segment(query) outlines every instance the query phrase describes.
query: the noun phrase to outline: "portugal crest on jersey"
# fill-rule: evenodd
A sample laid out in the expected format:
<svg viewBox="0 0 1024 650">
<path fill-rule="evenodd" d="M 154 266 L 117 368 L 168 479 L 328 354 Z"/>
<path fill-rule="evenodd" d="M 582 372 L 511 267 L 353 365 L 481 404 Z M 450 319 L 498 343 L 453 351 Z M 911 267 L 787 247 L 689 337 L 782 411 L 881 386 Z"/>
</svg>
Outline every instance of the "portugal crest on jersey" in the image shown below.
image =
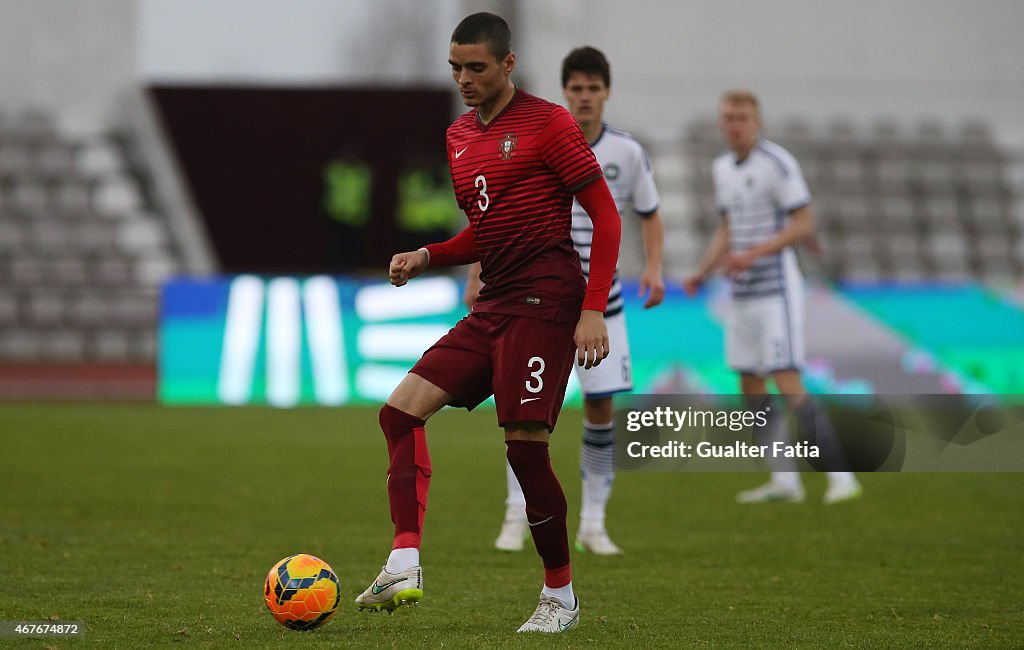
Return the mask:
<svg viewBox="0 0 1024 650">
<path fill-rule="evenodd" d="M 517 143 L 517 136 L 513 133 L 506 133 L 499 142 L 499 153 L 500 159 L 505 160 L 511 159 Z"/>
</svg>

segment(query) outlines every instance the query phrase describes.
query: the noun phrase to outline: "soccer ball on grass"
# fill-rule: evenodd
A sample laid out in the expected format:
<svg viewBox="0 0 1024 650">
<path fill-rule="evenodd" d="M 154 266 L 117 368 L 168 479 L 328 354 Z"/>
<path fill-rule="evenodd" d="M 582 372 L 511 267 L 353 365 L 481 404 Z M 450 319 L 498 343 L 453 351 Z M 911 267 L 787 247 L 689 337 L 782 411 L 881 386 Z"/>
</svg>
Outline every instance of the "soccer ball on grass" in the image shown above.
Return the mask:
<svg viewBox="0 0 1024 650">
<path fill-rule="evenodd" d="M 337 576 L 328 564 L 315 556 L 304 554 L 296 554 L 283 559 L 272 567 L 265 581 L 264 596 L 266 605 L 276 620 L 289 629 L 304 631 L 317 628 L 328 622 L 336 612 L 340 602 L 340 588 Z"/>
</svg>

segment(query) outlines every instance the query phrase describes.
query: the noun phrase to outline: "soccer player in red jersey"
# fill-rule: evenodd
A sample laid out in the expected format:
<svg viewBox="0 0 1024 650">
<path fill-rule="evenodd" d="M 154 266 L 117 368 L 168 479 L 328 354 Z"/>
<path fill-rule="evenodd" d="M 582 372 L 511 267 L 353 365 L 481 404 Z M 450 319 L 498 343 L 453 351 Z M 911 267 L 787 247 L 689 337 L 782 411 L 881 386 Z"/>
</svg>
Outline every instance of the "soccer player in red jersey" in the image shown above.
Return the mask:
<svg viewBox="0 0 1024 650">
<path fill-rule="evenodd" d="M 548 442 L 562 404 L 573 357 L 584 367 L 596 366 L 608 353 L 608 338 L 603 316 L 617 260 L 620 231 L 619 216 L 596 159 L 574 118 L 564 108 L 518 90 L 510 79 L 516 60 L 507 23 L 491 13 L 477 13 L 464 18 L 452 34 L 449 62 L 464 103 L 473 108 L 449 126 L 446 145 L 457 201 L 469 218 L 469 226 L 449 241 L 393 256 L 389 271 L 391 283 L 401 287 L 428 268 L 481 262 L 484 288 L 472 312 L 426 352 L 387 400 L 379 415 L 390 455 L 388 490 L 395 537 L 387 563 L 372 585 L 355 600 L 361 608 L 394 610 L 398 605 L 416 603 L 423 596 L 419 549 L 431 469 L 424 431 L 425 421 L 445 405 L 472 408 L 494 394 L 499 425 L 505 430 L 508 460 L 524 490 L 531 533 L 544 567 L 544 584 L 536 611 L 518 631 L 563 632 L 577 625 L 580 605 L 572 591 L 564 493 L 550 465 Z M 573 195 L 592 217 L 594 232 L 589 283 L 585 281 L 570 235 Z"/>
</svg>

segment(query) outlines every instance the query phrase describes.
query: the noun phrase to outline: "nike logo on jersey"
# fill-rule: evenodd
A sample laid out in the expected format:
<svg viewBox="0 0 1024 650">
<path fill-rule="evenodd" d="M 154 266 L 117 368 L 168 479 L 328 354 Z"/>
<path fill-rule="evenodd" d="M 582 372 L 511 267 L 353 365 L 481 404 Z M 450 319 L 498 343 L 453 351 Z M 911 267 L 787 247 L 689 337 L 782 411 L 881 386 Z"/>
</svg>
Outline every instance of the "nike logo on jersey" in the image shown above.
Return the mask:
<svg viewBox="0 0 1024 650">
<path fill-rule="evenodd" d="M 525 398 L 521 399 L 521 405 L 526 403 L 529 402 L 541 399 L 540 397 L 536 397 L 532 398 Z"/>
<path fill-rule="evenodd" d="M 463 148 L 463 149 L 459 151 L 455 151 L 455 158 L 458 159 L 468 148 L 468 146 Z"/>
</svg>

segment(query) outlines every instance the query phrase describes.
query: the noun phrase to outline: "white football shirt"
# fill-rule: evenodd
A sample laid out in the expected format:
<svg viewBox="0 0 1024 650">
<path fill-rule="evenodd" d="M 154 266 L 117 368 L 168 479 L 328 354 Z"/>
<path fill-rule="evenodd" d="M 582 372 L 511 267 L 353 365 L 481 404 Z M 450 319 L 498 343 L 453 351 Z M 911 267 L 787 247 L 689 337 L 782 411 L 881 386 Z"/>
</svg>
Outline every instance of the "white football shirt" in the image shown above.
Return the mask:
<svg viewBox="0 0 1024 650">
<path fill-rule="evenodd" d="M 591 145 L 594 153 L 603 171 L 604 177 L 621 216 L 629 205 L 640 218 L 648 217 L 658 210 L 659 200 L 649 159 L 641 144 L 629 134 L 605 124 L 597 140 Z M 573 244 L 580 256 L 583 273 L 589 281 L 589 262 L 593 231 L 591 219 L 575 198 L 572 209 L 572 234 Z M 623 310 L 622 286 L 616 269 L 605 314 L 611 316 L 619 313 Z"/>
<path fill-rule="evenodd" d="M 732 251 L 737 253 L 772 237 L 783 229 L 790 212 L 810 203 L 811 196 L 796 159 L 784 147 L 760 138 L 747 157 L 739 163 L 731 150 L 714 159 L 712 169 L 716 207 L 728 221 Z M 733 278 L 733 298 L 744 299 L 784 294 L 788 284 L 802 281 L 794 250 L 788 247 L 776 253 L 758 258 L 750 268 Z"/>
</svg>

